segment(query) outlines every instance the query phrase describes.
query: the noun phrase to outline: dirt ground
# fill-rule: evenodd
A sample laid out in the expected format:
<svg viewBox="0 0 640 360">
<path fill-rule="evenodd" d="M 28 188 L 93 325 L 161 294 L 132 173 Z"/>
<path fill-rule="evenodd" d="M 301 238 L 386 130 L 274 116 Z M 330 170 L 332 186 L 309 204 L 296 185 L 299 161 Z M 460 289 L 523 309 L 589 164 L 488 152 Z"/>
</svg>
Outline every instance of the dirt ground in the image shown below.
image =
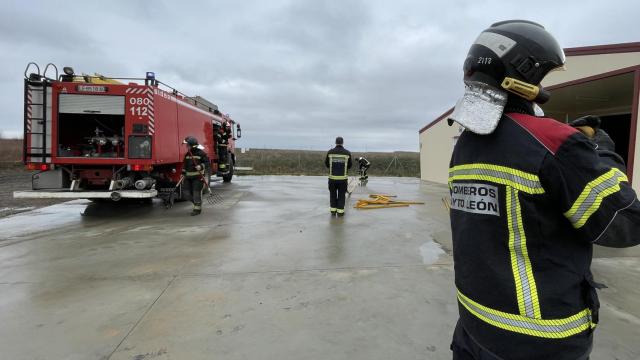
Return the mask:
<svg viewBox="0 0 640 360">
<path fill-rule="evenodd" d="M 13 192 L 17 190 L 31 190 L 31 178 L 35 171 L 28 171 L 21 164 L 17 165 L 13 164 L 0 164 L 0 218 L 17 213 L 32 210 L 32 209 L 46 206 L 61 202 L 61 200 L 51 199 L 13 199 Z"/>
</svg>

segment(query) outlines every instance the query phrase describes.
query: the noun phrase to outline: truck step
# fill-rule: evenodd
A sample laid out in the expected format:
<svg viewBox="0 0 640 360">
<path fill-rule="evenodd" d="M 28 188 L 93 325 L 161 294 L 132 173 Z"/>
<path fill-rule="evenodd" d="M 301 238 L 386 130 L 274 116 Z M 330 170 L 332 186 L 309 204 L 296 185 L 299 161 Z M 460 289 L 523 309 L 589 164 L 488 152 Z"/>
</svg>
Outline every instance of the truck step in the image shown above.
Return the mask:
<svg viewBox="0 0 640 360">
<path fill-rule="evenodd" d="M 13 194 L 14 198 L 47 199 L 46 198 L 79 199 L 103 199 L 126 198 L 139 199 L 152 198 L 156 197 L 158 193 L 156 189 L 144 190 L 130 190 L 108 191 L 70 191 L 67 189 L 62 189 L 58 190 L 37 190 L 15 191 Z"/>
</svg>

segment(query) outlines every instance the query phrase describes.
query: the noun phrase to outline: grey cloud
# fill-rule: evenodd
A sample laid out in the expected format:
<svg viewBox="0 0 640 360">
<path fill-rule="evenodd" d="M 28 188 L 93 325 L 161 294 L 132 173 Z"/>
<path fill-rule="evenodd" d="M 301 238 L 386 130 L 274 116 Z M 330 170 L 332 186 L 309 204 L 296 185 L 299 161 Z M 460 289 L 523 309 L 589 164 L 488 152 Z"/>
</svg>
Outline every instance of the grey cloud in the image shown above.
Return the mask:
<svg viewBox="0 0 640 360">
<path fill-rule="evenodd" d="M 418 129 L 451 107 L 462 91 L 462 63 L 469 45 L 480 31 L 496 21 L 512 18 L 530 18 L 543 24 L 567 47 L 638 40 L 635 15 L 640 7 L 635 1 L 620 1 L 613 4 L 595 1 L 539 2 L 540 11 L 523 14 L 519 3 L 491 0 L 483 2 L 460 0 L 437 4 L 412 0 L 356 0 L 334 1 L 286 0 L 230 2 L 226 1 L 193 1 L 187 5 L 166 0 L 158 1 L 63 2 L 14 2 L 0 17 L 0 50 L 7 55 L 0 60 L 3 68 L 0 104 L 5 111 L 0 123 L 0 130 L 21 130 L 22 69 L 30 59 L 73 66 L 79 71 L 141 77 L 145 71 L 155 71 L 160 79 L 188 94 L 198 94 L 213 101 L 243 124 L 244 136 L 240 146 L 325 149 L 337 134 L 344 136 L 352 150 L 418 150 Z M 28 15 L 30 26 L 19 23 Z"/>
<path fill-rule="evenodd" d="M 18 11 L 10 8 L 0 13 L 0 42 L 6 48 L 23 49 L 31 47 L 37 47 L 44 51 L 68 51 L 81 46 L 90 51 L 94 51 L 98 50 L 91 38 L 86 32 L 78 30 L 72 22 L 67 21 L 63 18 L 47 17 L 49 16 L 30 17 L 28 13 Z"/>
<path fill-rule="evenodd" d="M 365 1 L 355 0 L 351 1 L 311 1 L 307 2 L 293 1 L 279 13 L 272 17 L 274 27 L 267 32 L 268 36 L 281 42 L 289 42 L 295 50 L 302 50 L 302 55 L 311 53 L 318 54 L 320 58 L 341 57 L 353 54 L 359 50 L 360 41 L 369 27 L 371 18 Z"/>
</svg>

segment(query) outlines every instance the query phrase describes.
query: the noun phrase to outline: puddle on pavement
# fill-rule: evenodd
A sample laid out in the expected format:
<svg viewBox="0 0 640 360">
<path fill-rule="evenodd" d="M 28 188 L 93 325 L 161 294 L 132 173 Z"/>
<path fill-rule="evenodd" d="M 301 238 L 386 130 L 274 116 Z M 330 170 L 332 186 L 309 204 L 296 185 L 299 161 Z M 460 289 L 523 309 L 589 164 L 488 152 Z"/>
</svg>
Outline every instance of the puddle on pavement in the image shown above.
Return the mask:
<svg viewBox="0 0 640 360">
<path fill-rule="evenodd" d="M 48 230 L 55 224 L 56 230 L 62 225 L 81 222 L 80 213 L 87 207 L 87 201 L 83 200 L 76 200 L 70 202 L 62 203 L 11 216 L 0 219 L 0 227 L 2 230 L 2 235 L 0 239 L 7 239 Z"/>
<path fill-rule="evenodd" d="M 419 250 L 422 257 L 424 265 L 429 265 L 434 263 L 438 260 L 440 256 L 446 254 L 442 249 L 439 244 L 438 244 L 430 238 L 430 240 L 421 245 Z"/>
</svg>

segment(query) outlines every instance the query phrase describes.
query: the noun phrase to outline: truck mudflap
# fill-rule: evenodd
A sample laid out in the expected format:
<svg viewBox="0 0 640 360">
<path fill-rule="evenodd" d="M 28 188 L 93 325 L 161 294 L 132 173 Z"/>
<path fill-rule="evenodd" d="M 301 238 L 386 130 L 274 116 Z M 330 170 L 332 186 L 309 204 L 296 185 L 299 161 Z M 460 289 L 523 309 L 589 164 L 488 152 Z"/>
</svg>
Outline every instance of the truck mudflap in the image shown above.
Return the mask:
<svg viewBox="0 0 640 360">
<path fill-rule="evenodd" d="M 127 190 L 105 191 L 70 191 L 65 189 L 63 190 L 36 190 L 14 191 L 13 196 L 17 198 L 44 199 L 50 198 L 73 199 L 110 199 L 116 201 L 123 199 L 146 199 L 156 197 L 158 193 L 156 189 L 142 190 Z"/>
</svg>

